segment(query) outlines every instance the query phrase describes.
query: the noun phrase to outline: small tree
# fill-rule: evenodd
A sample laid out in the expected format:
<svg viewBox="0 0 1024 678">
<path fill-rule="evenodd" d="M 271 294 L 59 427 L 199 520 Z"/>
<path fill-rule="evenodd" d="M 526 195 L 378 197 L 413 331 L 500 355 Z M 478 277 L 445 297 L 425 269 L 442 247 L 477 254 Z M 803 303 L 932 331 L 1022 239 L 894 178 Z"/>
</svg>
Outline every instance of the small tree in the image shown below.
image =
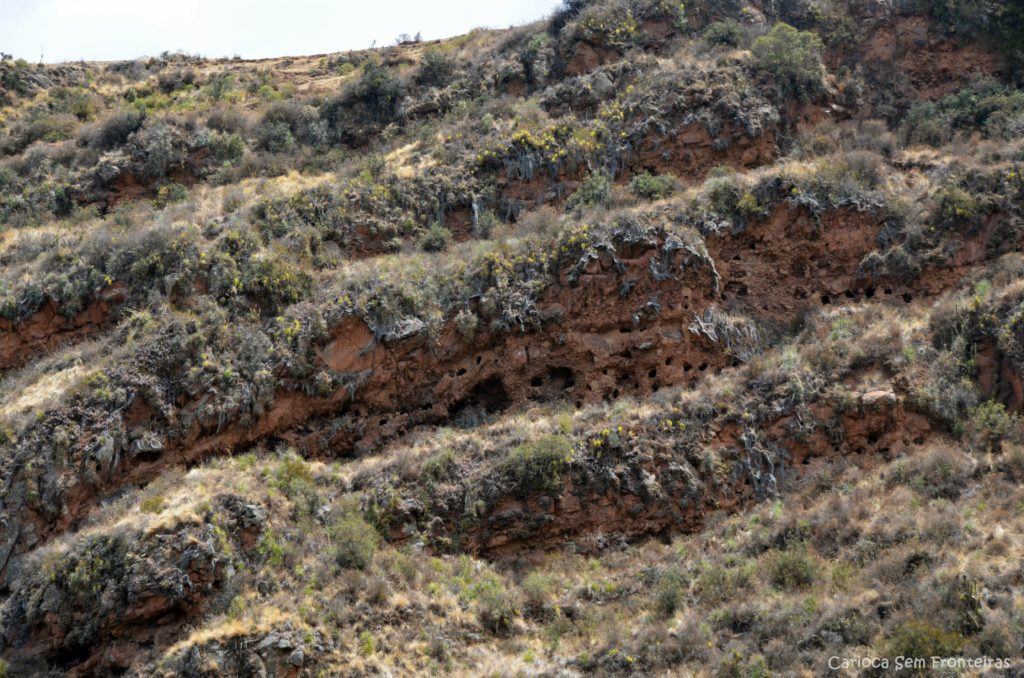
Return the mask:
<svg viewBox="0 0 1024 678">
<path fill-rule="evenodd" d="M 370 564 L 379 546 L 380 536 L 374 528 L 355 512 L 348 512 L 343 516 L 331 527 L 330 532 L 333 543 L 332 554 L 334 560 L 340 568 L 365 570 Z"/>
<path fill-rule="evenodd" d="M 814 33 L 800 30 L 781 22 L 774 25 L 768 34 L 760 37 L 753 43 L 752 50 L 757 68 L 773 77 L 781 94 L 803 98 L 808 98 L 821 90 L 824 70 L 820 59 L 821 41 Z"/>
<path fill-rule="evenodd" d="M 372 121 L 383 123 L 393 120 L 397 113 L 403 93 L 402 83 L 390 70 L 376 61 L 371 61 L 364 66 L 364 71 L 358 83 L 355 95 L 366 107 L 368 115 Z"/>
<path fill-rule="evenodd" d="M 512 449 L 507 458 L 505 464 L 519 494 L 526 496 L 533 493 L 557 492 L 562 486 L 562 472 L 567 463 L 572 459 L 574 451 L 572 443 L 565 435 L 551 434 L 530 442 L 524 443 Z"/>
<path fill-rule="evenodd" d="M 611 198 L 612 183 L 611 178 L 601 172 L 592 173 L 575 193 L 569 197 L 566 203 L 566 209 L 572 211 L 589 206 L 607 206 Z"/>
<path fill-rule="evenodd" d="M 428 230 L 420 241 L 420 246 L 424 251 L 431 252 L 441 252 L 447 249 L 452 239 L 451 232 L 441 224 L 435 222 Z"/>
<path fill-rule="evenodd" d="M 425 54 L 416 78 L 418 84 L 426 86 L 443 87 L 449 83 L 454 73 L 456 63 L 439 49 L 428 49 Z"/>
<path fill-rule="evenodd" d="M 650 200 L 658 200 L 666 197 L 672 194 L 676 188 L 676 178 L 671 175 L 651 175 L 648 171 L 634 177 L 630 184 L 630 189 L 632 193 L 638 197 Z"/>
<path fill-rule="evenodd" d="M 731 18 L 726 19 L 710 24 L 703 33 L 703 37 L 708 43 L 716 45 L 739 46 L 743 38 L 743 27 L 739 22 Z"/>
</svg>

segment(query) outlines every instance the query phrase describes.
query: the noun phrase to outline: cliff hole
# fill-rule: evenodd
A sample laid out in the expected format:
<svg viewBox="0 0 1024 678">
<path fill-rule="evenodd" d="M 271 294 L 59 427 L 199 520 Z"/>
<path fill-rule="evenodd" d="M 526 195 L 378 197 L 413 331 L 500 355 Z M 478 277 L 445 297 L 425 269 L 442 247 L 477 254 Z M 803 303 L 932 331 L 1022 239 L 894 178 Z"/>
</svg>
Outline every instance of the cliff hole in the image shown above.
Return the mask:
<svg viewBox="0 0 1024 678">
<path fill-rule="evenodd" d="M 531 388 L 540 390 L 532 397 L 537 400 L 556 400 L 564 397 L 565 392 L 577 385 L 573 371 L 567 367 L 551 367 L 544 375 L 535 375 L 530 381 Z"/>
<path fill-rule="evenodd" d="M 736 281 L 731 281 L 726 284 L 726 288 L 730 293 L 740 297 L 744 297 L 748 295 L 748 287 L 743 283 Z"/>
<path fill-rule="evenodd" d="M 476 384 L 467 395 L 450 406 L 448 412 L 453 425 L 464 428 L 472 428 L 483 422 L 487 416 L 507 409 L 511 403 L 510 399 L 503 383 L 499 378 L 493 377 Z"/>
<path fill-rule="evenodd" d="M 134 458 L 140 463 L 150 463 L 158 461 L 163 455 L 163 450 L 146 450 L 138 453 Z"/>
<path fill-rule="evenodd" d="M 548 375 L 549 384 L 553 387 L 563 390 L 573 387 L 575 384 L 575 378 L 571 369 L 567 367 L 556 367 L 549 370 Z"/>
</svg>

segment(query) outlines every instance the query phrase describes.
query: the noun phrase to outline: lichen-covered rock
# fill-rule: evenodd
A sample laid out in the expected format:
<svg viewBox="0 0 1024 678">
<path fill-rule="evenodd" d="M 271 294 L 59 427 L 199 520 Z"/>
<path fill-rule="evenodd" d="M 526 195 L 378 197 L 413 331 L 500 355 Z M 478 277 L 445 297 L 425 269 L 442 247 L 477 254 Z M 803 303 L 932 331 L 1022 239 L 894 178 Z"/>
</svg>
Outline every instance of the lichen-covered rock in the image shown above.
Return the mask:
<svg viewBox="0 0 1024 678">
<path fill-rule="evenodd" d="M 166 637 L 205 608 L 209 600 L 233 578 L 239 558 L 235 547 L 254 541 L 263 530 L 267 513 L 263 507 L 228 494 L 218 502 L 222 508 L 201 519 L 189 512 L 182 516 L 155 517 L 138 529 L 122 524 L 73 536 L 68 543 L 55 544 L 36 553 L 23 566 L 2 609 L 2 654 L 17 667 L 19 661 L 47 657 L 59 663 L 69 657 L 94 672 L 121 670 L 137 664 L 155 640 Z"/>
</svg>

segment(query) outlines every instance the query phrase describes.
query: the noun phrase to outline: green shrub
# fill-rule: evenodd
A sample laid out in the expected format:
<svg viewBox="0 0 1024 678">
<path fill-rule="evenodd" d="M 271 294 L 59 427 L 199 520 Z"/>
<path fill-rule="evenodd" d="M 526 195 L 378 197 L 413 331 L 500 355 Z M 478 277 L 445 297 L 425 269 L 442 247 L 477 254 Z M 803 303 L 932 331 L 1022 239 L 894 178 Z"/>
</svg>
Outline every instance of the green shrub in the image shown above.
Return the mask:
<svg viewBox="0 0 1024 678">
<path fill-rule="evenodd" d="M 743 30 L 741 24 L 733 18 L 727 18 L 726 19 L 712 23 L 704 30 L 703 37 L 708 43 L 716 45 L 739 46 L 743 38 Z"/>
<path fill-rule="evenodd" d="M 221 163 L 227 162 L 232 163 L 236 162 L 242 158 L 244 154 L 246 146 L 242 137 L 236 133 L 215 133 L 210 136 L 209 148 L 214 157 Z"/>
<path fill-rule="evenodd" d="M 679 607 L 683 599 L 686 589 L 686 577 L 681 569 L 673 567 L 661 573 L 654 591 L 653 600 L 653 606 L 657 614 L 663 617 L 671 617 Z"/>
<path fill-rule="evenodd" d="M 921 102 L 913 106 L 908 112 L 903 121 L 902 129 L 906 143 L 914 145 L 927 145 L 938 146 L 949 140 L 951 134 L 948 129 L 948 124 L 944 119 L 937 104 L 933 102 Z"/>
<path fill-rule="evenodd" d="M 959 655 L 962 651 L 964 646 L 964 639 L 960 634 L 946 631 L 925 621 L 913 620 L 900 625 L 893 633 L 887 647 L 887 655 L 895 657 L 918 658 L 930 661 L 930 657 L 950 657 Z"/>
<path fill-rule="evenodd" d="M 784 589 L 800 589 L 809 587 L 816 581 L 818 568 L 814 560 L 809 557 L 804 548 L 794 547 L 783 551 L 776 551 L 769 554 L 766 559 L 766 569 L 769 581 L 776 587 Z"/>
<path fill-rule="evenodd" d="M 703 191 L 703 195 L 708 206 L 716 213 L 721 216 L 728 216 L 736 212 L 736 208 L 743 193 L 736 179 L 732 174 L 727 176 L 717 176 L 707 179 Z"/>
<path fill-rule="evenodd" d="M 572 29 L 572 40 L 586 40 L 620 49 L 624 49 L 638 40 L 640 35 L 639 24 L 630 7 L 622 3 L 592 3 L 581 12 Z"/>
<path fill-rule="evenodd" d="M 312 288 L 312 279 L 307 273 L 300 271 L 280 258 L 263 258 L 252 261 L 241 281 L 241 290 L 252 300 L 258 303 L 265 312 L 272 314 L 287 306 L 297 302 L 309 295 Z"/>
<path fill-rule="evenodd" d="M 328 129 L 341 139 L 355 142 L 366 141 L 365 131 L 359 129 L 360 124 L 370 123 L 382 125 L 392 122 L 397 116 L 404 93 L 404 85 L 387 67 L 382 66 L 378 60 L 371 60 L 364 64 L 361 78 L 340 95 L 328 100 L 321 105 L 320 116 Z"/>
<path fill-rule="evenodd" d="M 476 335 L 479 324 L 479 318 L 471 309 L 462 309 L 454 316 L 454 321 L 455 327 L 460 337 L 467 341 L 471 341 Z"/>
<path fill-rule="evenodd" d="M 478 619 L 485 629 L 496 635 L 507 631 L 518 614 L 518 610 L 514 596 L 508 591 L 499 577 L 492 572 L 487 572 L 475 586 L 475 594 Z"/>
<path fill-rule="evenodd" d="M 548 38 L 545 34 L 536 34 L 527 42 L 521 53 L 521 60 L 525 63 L 530 62 L 538 56 L 542 48 L 547 44 Z"/>
<path fill-rule="evenodd" d="M 939 146 L 952 140 L 957 134 L 979 132 L 986 137 L 996 139 L 1008 139 L 1019 138 L 1024 132 L 1024 92 L 1010 87 L 994 79 L 983 79 L 945 97 L 937 102 L 924 102 L 914 105 L 907 113 L 901 125 L 901 133 L 906 143 Z"/>
<path fill-rule="evenodd" d="M 673 0 L 633 0 L 629 2 L 592 2 L 567 0 L 562 8 L 553 15 L 550 32 L 556 34 L 565 28 L 570 40 L 586 40 L 623 50 L 635 44 L 643 44 L 647 37 L 642 28 L 645 22 L 663 20 L 678 30 L 686 30 L 687 26 L 684 3 Z"/>
<path fill-rule="evenodd" d="M 170 204 L 184 201 L 187 197 L 188 193 L 187 189 L 184 185 L 177 183 L 171 183 L 163 186 L 158 190 L 156 199 L 154 201 L 154 205 L 158 208 L 162 208 Z"/>
<path fill-rule="evenodd" d="M 676 178 L 671 175 L 651 175 L 648 171 L 634 177 L 630 184 L 630 189 L 632 193 L 638 197 L 650 200 L 657 200 L 667 197 L 676 191 Z"/>
<path fill-rule="evenodd" d="M 0 447 L 14 441 L 15 437 L 15 433 L 13 428 L 6 421 L 0 420 Z"/>
<path fill-rule="evenodd" d="M 191 68 L 182 68 L 160 73 L 157 80 L 159 89 L 165 94 L 170 94 L 178 90 L 195 84 L 197 75 L 195 70 Z"/>
<path fill-rule="evenodd" d="M 983 207 L 975 197 L 963 190 L 954 186 L 941 191 L 935 196 L 936 206 L 934 217 L 935 225 L 945 230 L 951 230 L 965 232 L 971 232 L 981 216 Z"/>
<path fill-rule="evenodd" d="M 889 480 L 890 484 L 907 484 L 926 497 L 956 500 L 967 487 L 968 480 L 973 470 L 971 460 L 961 452 L 944 446 L 936 446 L 917 453 L 907 461 L 897 463 Z"/>
<path fill-rule="evenodd" d="M 257 553 L 273 567 L 280 567 L 284 564 L 286 553 L 285 546 L 277 540 L 275 535 L 272 529 L 268 527 L 264 532 L 257 547 Z"/>
<path fill-rule="evenodd" d="M 756 565 L 751 562 L 744 562 L 733 559 L 728 559 L 723 563 L 716 563 L 706 562 L 702 564 L 695 585 L 695 590 L 701 601 L 711 605 L 716 605 L 739 596 L 753 585 L 756 572 Z"/>
<path fill-rule="evenodd" d="M 422 468 L 422 472 L 424 476 L 432 481 L 436 482 L 445 478 L 455 467 L 456 463 L 454 454 L 450 450 L 445 450 L 431 457 L 424 462 Z"/>
<path fill-rule="evenodd" d="M 440 252 L 444 251 L 449 247 L 452 237 L 450 231 L 440 223 L 434 222 L 422 238 L 419 243 L 422 250 L 429 252 Z"/>
<path fill-rule="evenodd" d="M 286 122 L 278 121 L 269 121 L 261 124 L 256 132 L 256 146 L 261 149 L 273 153 L 284 153 L 292 151 L 295 146 L 295 140 L 291 128 Z"/>
<path fill-rule="evenodd" d="M 312 472 L 305 460 L 291 452 L 287 457 L 280 462 L 275 469 L 273 478 L 275 487 L 289 497 L 293 496 L 300 487 L 312 484 L 313 480 Z"/>
<path fill-rule="evenodd" d="M 438 49 L 428 49 L 424 55 L 423 61 L 416 76 L 416 82 L 422 86 L 437 87 L 444 87 L 450 82 L 455 70 L 455 61 Z"/>
<path fill-rule="evenodd" d="M 387 68 L 374 60 L 366 64 L 355 92 L 356 99 L 364 105 L 370 120 L 383 123 L 393 120 L 397 113 L 400 102 L 403 95 L 403 89 L 401 81 Z"/>
<path fill-rule="evenodd" d="M 733 652 L 723 664 L 716 675 L 722 678 L 768 678 L 772 675 L 765 657 L 760 654 L 747 657 L 737 650 Z"/>
<path fill-rule="evenodd" d="M 165 498 L 161 495 L 154 495 L 143 500 L 140 504 L 140 509 L 143 513 L 154 514 L 159 514 L 165 509 Z"/>
<path fill-rule="evenodd" d="M 0 139 L 0 149 L 5 154 L 15 154 L 23 152 L 30 145 L 38 141 L 52 143 L 70 139 L 79 122 L 73 115 L 65 114 L 55 115 L 35 115 L 28 123 L 19 123 L 13 126 L 10 135 L 5 139 Z"/>
<path fill-rule="evenodd" d="M 14 67 L 8 70 L 4 75 L 2 81 L 3 87 L 8 90 L 18 93 L 19 95 L 26 96 L 31 93 L 32 89 L 28 75 L 29 65 L 24 60 L 20 59 L 15 62 Z"/>
<path fill-rule="evenodd" d="M 329 530 L 332 543 L 332 556 L 335 563 L 341 568 L 364 570 L 368 567 L 379 547 L 380 537 L 375 528 L 354 511 L 347 511 Z"/>
<path fill-rule="evenodd" d="M 361 655 L 366 656 L 370 656 L 376 652 L 376 644 L 372 633 L 368 630 L 365 630 L 359 634 L 359 650 Z"/>
<path fill-rule="evenodd" d="M 183 157 L 182 143 L 175 129 L 169 124 L 161 122 L 151 127 L 145 127 L 136 132 L 132 139 L 133 155 L 141 162 L 143 173 L 149 178 L 159 178 L 165 176 L 173 167 L 181 162 Z"/>
<path fill-rule="evenodd" d="M 566 201 L 566 209 L 572 211 L 587 206 L 607 206 L 610 201 L 612 183 L 610 177 L 603 173 L 598 172 L 590 175 L 583 185 Z"/>
<path fill-rule="evenodd" d="M 235 76 L 229 73 L 223 73 L 210 78 L 206 86 L 206 90 L 210 98 L 214 101 L 220 101 L 227 98 L 233 101 L 237 101 L 238 97 L 233 95 L 236 82 Z"/>
<path fill-rule="evenodd" d="M 506 469 L 511 476 L 518 491 L 524 495 L 536 492 L 554 492 L 561 488 L 561 474 L 566 464 L 573 458 L 573 445 L 565 435 L 551 434 L 534 441 L 519 445 L 511 450 L 505 462 Z"/>
<path fill-rule="evenodd" d="M 774 78 L 777 87 L 782 94 L 802 98 L 809 98 L 821 91 L 824 72 L 820 57 L 821 41 L 815 34 L 807 31 L 800 31 L 789 25 L 781 22 L 774 25 L 768 33 L 754 41 L 752 50 L 756 67 Z"/>
<path fill-rule="evenodd" d="M 263 115 L 258 130 L 265 130 L 269 143 L 272 138 L 287 151 L 293 144 L 300 143 L 319 147 L 328 141 L 327 125 L 320 119 L 318 110 L 314 106 L 301 104 L 295 101 L 283 101 L 271 105 Z"/>
<path fill-rule="evenodd" d="M 117 112 L 112 114 L 98 125 L 88 138 L 89 145 L 101 151 L 111 150 L 126 143 L 131 134 L 139 130 L 145 122 L 145 112 L 132 110 Z"/>
<path fill-rule="evenodd" d="M 524 608 L 527 612 L 536 616 L 542 615 L 548 608 L 558 587 L 558 581 L 552 574 L 534 570 L 525 577 L 520 585 L 524 598 Z"/>
<path fill-rule="evenodd" d="M 1004 404 L 994 401 L 988 401 L 981 404 L 972 412 L 965 430 L 965 438 L 973 450 L 983 453 L 998 453 L 1002 451 L 1003 442 L 1012 427 L 1019 425 L 1019 419 L 1014 415 L 1007 412 Z"/>
<path fill-rule="evenodd" d="M 258 87 L 255 92 L 256 96 L 268 102 L 277 102 L 282 101 L 285 97 L 284 93 L 278 90 L 276 86 L 270 83 L 266 83 Z"/>
</svg>

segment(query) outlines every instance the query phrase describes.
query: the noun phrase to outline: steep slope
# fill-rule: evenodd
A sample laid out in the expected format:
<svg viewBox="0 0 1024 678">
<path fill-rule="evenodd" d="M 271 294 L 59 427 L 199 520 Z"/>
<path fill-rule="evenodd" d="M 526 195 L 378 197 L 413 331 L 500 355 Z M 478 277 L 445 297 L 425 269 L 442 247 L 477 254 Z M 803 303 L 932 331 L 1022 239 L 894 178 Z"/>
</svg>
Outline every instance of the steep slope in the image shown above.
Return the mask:
<svg viewBox="0 0 1024 678">
<path fill-rule="evenodd" d="M 827 672 L 829 656 L 990 657 L 980 673 L 1016 672 L 1024 636 L 1019 574 L 1024 352 L 1019 349 L 1024 181 L 1024 98 L 1013 79 L 1023 54 L 1024 16 L 1011 4 L 574 1 L 537 24 L 373 51 L 252 62 L 171 55 L 136 62 L 48 66 L 3 60 L 0 153 L 0 655 L 13 675 L 484 675 L 815 675 Z"/>
</svg>

